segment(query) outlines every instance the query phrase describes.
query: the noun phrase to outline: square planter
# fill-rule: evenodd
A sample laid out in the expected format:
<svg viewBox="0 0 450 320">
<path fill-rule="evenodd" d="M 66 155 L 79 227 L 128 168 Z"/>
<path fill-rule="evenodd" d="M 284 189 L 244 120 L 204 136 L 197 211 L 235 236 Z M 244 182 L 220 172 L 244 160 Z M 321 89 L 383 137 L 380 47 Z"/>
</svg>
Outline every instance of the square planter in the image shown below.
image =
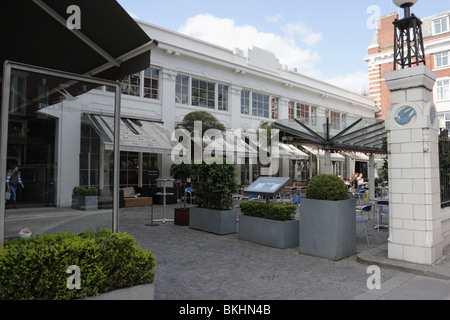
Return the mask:
<svg viewBox="0 0 450 320">
<path fill-rule="evenodd" d="M 208 232 L 221 235 L 236 233 L 237 229 L 236 224 L 236 210 L 220 211 L 201 208 L 194 207 L 190 208 L 189 219 L 189 226 L 190 228 Z"/>
<path fill-rule="evenodd" d="M 74 209 L 88 211 L 93 211 L 98 209 L 98 196 L 92 196 L 72 195 L 72 208 Z"/>
<path fill-rule="evenodd" d="M 300 253 L 329 259 L 337 261 L 352 255 L 356 252 L 356 200 L 352 199 L 340 201 L 329 201 L 321 200 L 303 199 L 300 209 L 299 228 L 299 249 Z"/>
<path fill-rule="evenodd" d="M 283 249 L 298 246 L 299 242 L 299 220 L 283 221 L 279 221 L 255 217 L 244 215 L 240 215 L 238 237 L 239 239 L 277 248 Z"/>
<path fill-rule="evenodd" d="M 180 226 L 188 226 L 189 224 L 189 215 L 190 209 L 188 208 L 175 208 L 174 211 L 174 224 Z"/>
</svg>

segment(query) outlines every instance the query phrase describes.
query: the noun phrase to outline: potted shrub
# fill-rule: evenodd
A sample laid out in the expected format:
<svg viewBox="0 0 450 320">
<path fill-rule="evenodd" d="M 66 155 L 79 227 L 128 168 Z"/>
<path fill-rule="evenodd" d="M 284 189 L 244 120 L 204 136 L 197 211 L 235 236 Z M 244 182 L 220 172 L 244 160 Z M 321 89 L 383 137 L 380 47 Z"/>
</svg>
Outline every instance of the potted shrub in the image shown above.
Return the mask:
<svg viewBox="0 0 450 320">
<path fill-rule="evenodd" d="M 75 209 L 89 211 L 98 210 L 98 192 L 97 188 L 93 187 L 88 188 L 77 186 L 73 188 L 72 201 L 72 208 Z"/>
<path fill-rule="evenodd" d="M 181 164 L 172 164 L 170 171 L 170 175 L 175 179 L 180 181 L 184 191 L 184 203 L 183 208 L 174 208 L 174 222 L 176 225 L 185 226 L 189 225 L 189 208 L 186 208 L 186 197 L 187 199 L 186 190 L 186 185 L 187 181 L 191 176 L 191 164 L 179 163 Z"/>
<path fill-rule="evenodd" d="M 283 249 L 298 246 L 299 242 L 299 221 L 294 219 L 296 212 L 297 206 L 293 205 L 273 203 L 265 203 L 257 201 L 244 201 L 240 203 L 240 207 L 242 214 L 239 219 L 239 226 L 238 237 L 239 239 L 253 242 L 272 247 Z"/>
<path fill-rule="evenodd" d="M 331 259 L 336 261 L 354 254 L 356 251 L 356 200 L 349 198 L 348 190 L 344 182 L 339 178 L 333 175 L 321 174 L 313 178 L 309 183 L 307 187 L 306 199 L 303 199 L 300 207 L 299 230 L 299 247 L 300 253 Z"/>
<path fill-rule="evenodd" d="M 233 209 L 233 194 L 237 187 L 235 180 L 235 164 L 218 164 L 214 163 L 210 164 L 204 162 L 201 164 L 194 164 L 192 174 L 195 178 L 193 182 L 193 187 L 196 193 L 196 206 L 190 208 L 189 221 L 189 228 L 196 229 L 222 235 L 232 233 L 236 233 L 236 210 Z"/>
</svg>

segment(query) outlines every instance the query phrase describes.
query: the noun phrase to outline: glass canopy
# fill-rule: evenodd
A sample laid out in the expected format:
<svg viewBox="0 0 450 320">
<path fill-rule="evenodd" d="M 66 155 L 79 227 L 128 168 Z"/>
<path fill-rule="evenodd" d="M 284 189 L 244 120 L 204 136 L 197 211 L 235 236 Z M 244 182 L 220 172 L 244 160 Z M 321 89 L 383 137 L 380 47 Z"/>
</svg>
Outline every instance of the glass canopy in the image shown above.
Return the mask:
<svg viewBox="0 0 450 320">
<path fill-rule="evenodd" d="M 317 117 L 308 121 L 301 119 L 291 119 L 279 120 L 271 124 L 273 128 L 278 129 L 285 134 L 286 137 L 291 137 L 295 142 L 320 145 L 324 150 L 335 151 L 350 151 L 366 153 L 370 153 L 385 154 L 386 152 L 383 147 L 383 140 L 387 135 L 384 124 L 384 120 L 372 118 L 364 118 L 351 116 L 347 116 L 334 118 L 325 116 L 321 117 Z"/>
</svg>

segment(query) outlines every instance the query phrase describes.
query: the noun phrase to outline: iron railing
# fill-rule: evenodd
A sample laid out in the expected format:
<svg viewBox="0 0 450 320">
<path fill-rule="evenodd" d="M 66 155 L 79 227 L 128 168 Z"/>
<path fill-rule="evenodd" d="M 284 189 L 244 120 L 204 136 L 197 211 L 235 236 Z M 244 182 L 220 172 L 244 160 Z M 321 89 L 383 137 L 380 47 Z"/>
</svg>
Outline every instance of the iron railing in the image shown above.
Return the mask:
<svg viewBox="0 0 450 320">
<path fill-rule="evenodd" d="M 440 175 L 441 207 L 445 207 L 450 206 L 450 141 L 448 131 L 448 129 L 441 129 L 439 139 L 439 155 Z"/>
</svg>

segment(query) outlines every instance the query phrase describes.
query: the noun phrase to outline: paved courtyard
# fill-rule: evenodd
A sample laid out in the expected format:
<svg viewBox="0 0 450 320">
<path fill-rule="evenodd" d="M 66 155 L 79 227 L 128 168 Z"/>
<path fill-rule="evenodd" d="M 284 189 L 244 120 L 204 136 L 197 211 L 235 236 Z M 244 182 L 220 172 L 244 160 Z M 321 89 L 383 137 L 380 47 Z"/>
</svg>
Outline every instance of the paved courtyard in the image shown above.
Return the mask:
<svg viewBox="0 0 450 320">
<path fill-rule="evenodd" d="M 156 270 L 155 299 L 160 300 L 299 300 L 318 299 L 323 300 L 372 299 L 382 297 L 375 295 L 384 291 L 373 292 L 367 288 L 367 279 L 372 275 L 367 273 L 367 265 L 357 261 L 357 254 L 337 262 L 300 254 L 297 248 L 281 250 L 239 240 L 236 234 L 220 236 L 176 225 L 172 222 L 158 222 L 158 226 L 148 226 L 151 222 L 151 207 L 120 209 L 119 229 L 134 236 L 140 246 L 151 251 L 157 259 Z M 84 213 L 68 211 L 52 214 L 51 209 L 40 214 L 7 210 L 7 231 L 19 227 L 20 216 L 28 217 L 29 227 L 37 233 L 70 231 L 77 232 L 90 229 L 111 228 L 112 219 L 110 211 L 90 213 Z M 369 227 L 370 245 L 367 244 L 362 224 L 358 225 L 357 252 L 361 253 L 378 247 L 387 241 L 388 230 L 375 230 Z M 412 279 L 416 275 L 388 268 L 381 268 L 382 290 L 390 290 Z M 154 206 L 154 219 L 163 218 L 163 206 Z M 181 204 L 167 206 L 165 218 L 173 218 L 173 209 Z M 450 282 L 442 290 L 447 290 L 450 299 Z M 42 218 L 31 219 L 32 215 Z"/>
</svg>

